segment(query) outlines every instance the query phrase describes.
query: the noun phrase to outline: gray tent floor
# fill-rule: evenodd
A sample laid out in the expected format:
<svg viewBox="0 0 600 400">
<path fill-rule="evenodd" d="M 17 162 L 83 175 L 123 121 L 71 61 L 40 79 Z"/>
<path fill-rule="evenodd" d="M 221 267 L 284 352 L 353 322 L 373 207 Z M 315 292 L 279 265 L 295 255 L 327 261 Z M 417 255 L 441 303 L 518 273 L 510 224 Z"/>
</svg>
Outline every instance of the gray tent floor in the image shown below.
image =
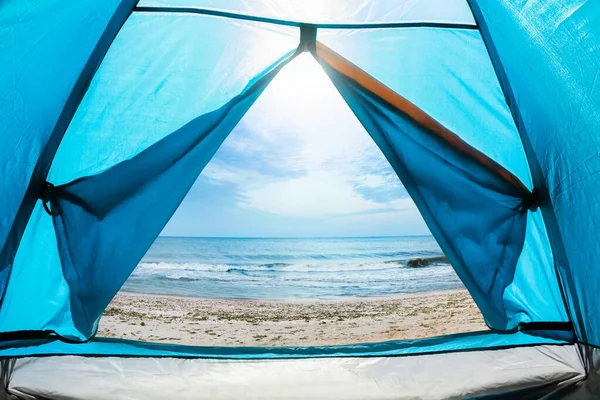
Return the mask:
<svg viewBox="0 0 600 400">
<path fill-rule="evenodd" d="M 507 349 L 471 351 L 397 357 L 341 357 L 302 359 L 232 360 L 134 357 L 47 356 L 49 357 L 14 358 L 6 390 L 8 395 L 26 399 L 166 399 L 358 399 L 432 399 L 467 398 L 502 393 L 525 393 L 532 398 L 542 397 L 551 392 L 572 387 L 586 378 L 586 371 L 577 345 L 540 345 Z"/>
</svg>

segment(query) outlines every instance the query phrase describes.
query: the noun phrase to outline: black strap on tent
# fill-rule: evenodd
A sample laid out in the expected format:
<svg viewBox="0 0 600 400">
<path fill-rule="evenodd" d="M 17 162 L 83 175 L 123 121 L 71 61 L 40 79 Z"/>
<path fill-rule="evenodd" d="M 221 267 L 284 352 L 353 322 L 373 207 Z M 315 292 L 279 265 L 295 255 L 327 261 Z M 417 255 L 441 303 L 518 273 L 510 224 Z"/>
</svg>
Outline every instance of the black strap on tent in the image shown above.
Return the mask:
<svg viewBox="0 0 600 400">
<path fill-rule="evenodd" d="M 20 331 L 16 331 L 4 332 L 0 333 L 0 342 L 12 341 L 23 340 L 33 340 L 46 339 L 51 338 L 53 332 L 46 330 L 24 330 Z"/>
<path fill-rule="evenodd" d="M 58 340 L 62 342 L 73 344 L 78 344 L 87 343 L 95 337 L 93 336 L 86 340 L 71 339 L 67 337 L 60 335 L 54 330 L 19 330 L 17 331 L 0 332 L 0 343 L 13 341 L 34 340 Z"/>
<path fill-rule="evenodd" d="M 519 324 L 518 330 L 526 332 L 529 331 L 545 331 L 543 330 L 552 331 L 574 331 L 574 327 L 572 323 L 573 322 L 552 321 L 550 322 L 533 322 L 523 323 Z"/>
</svg>

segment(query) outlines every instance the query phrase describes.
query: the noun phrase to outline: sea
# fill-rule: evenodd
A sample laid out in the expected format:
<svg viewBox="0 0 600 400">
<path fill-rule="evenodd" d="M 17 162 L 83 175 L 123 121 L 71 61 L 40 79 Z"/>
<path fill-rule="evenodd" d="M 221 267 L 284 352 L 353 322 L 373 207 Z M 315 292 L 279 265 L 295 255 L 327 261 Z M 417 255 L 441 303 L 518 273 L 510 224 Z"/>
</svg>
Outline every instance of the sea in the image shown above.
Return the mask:
<svg viewBox="0 0 600 400">
<path fill-rule="evenodd" d="M 205 298 L 269 300 L 289 301 L 300 300 L 327 300 L 374 297 L 390 297 L 463 288 L 462 284 L 432 236 L 395 237 L 311 238 L 225 238 L 159 237 L 154 243 L 123 287 L 122 291 L 131 292 Z"/>
</svg>

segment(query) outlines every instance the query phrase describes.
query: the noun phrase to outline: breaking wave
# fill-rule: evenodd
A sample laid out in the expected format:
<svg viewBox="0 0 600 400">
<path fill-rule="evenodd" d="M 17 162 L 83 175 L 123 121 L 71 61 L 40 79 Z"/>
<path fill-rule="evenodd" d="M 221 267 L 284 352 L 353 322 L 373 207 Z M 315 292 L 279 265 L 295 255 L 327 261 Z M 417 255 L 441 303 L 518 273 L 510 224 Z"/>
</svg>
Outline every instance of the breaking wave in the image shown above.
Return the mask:
<svg viewBox="0 0 600 400">
<path fill-rule="evenodd" d="M 389 296 L 461 288 L 462 284 L 432 238 L 408 238 L 286 239 L 241 239 L 159 238 L 125 284 L 122 290 L 135 292 L 216 298 L 272 299 L 283 300 L 375 296 Z"/>
<path fill-rule="evenodd" d="M 354 272 L 380 270 L 399 268 L 431 267 L 442 265 L 449 265 L 447 258 L 443 256 L 437 256 L 433 257 L 419 257 L 379 262 L 353 263 L 327 264 L 305 263 L 291 264 L 293 263 L 272 263 L 256 265 L 221 264 L 187 263 L 152 262 L 142 262 L 134 272 L 135 275 L 148 274 L 154 274 L 159 271 L 202 272 L 215 272 L 245 274 L 256 272 L 277 273 L 293 272 L 300 273 L 304 272 L 309 273 Z M 173 279 L 182 279 L 175 274 Z"/>
</svg>

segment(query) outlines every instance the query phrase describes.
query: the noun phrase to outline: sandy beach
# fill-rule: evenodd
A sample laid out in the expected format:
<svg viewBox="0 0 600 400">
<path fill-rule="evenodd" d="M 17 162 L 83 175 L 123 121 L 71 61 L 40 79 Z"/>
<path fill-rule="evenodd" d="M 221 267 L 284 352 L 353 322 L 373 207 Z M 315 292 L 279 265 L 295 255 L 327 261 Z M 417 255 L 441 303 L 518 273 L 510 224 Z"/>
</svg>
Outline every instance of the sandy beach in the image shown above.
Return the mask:
<svg viewBox="0 0 600 400">
<path fill-rule="evenodd" d="M 206 299 L 119 293 L 107 308 L 100 322 L 98 336 L 126 338 L 145 341 L 206 346 L 282 346 L 331 345 L 419 338 L 487 329 L 479 311 L 466 291 L 458 290 L 439 293 L 388 299 L 369 299 L 314 302 L 290 302 Z"/>
</svg>

